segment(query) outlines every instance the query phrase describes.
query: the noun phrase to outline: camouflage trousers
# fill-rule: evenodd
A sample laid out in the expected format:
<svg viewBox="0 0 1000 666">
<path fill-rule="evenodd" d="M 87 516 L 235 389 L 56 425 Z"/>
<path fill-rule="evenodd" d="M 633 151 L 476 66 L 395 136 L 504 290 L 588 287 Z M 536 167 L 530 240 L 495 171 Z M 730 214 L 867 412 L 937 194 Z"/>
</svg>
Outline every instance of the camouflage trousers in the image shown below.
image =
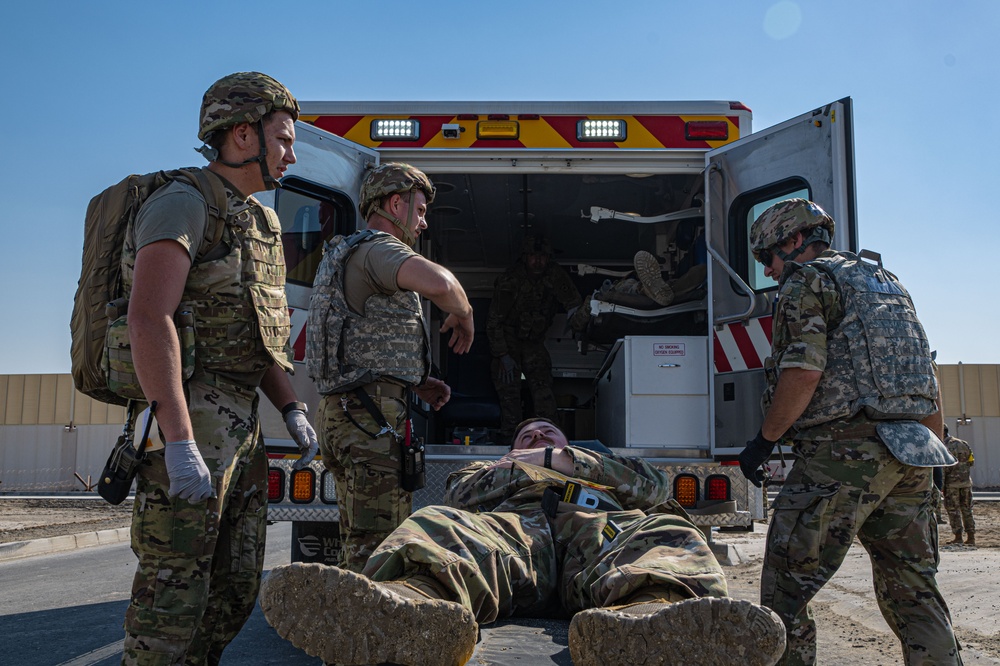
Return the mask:
<svg viewBox="0 0 1000 666">
<path fill-rule="evenodd" d="M 816 626 L 809 609 L 809 602 L 836 573 L 856 536 L 871 558 L 876 599 L 883 616 L 901 642 L 905 664 L 961 664 L 951 624 L 949 611 L 935 580 L 939 561 L 937 529 L 931 498 L 931 469 L 907 466 L 896 460 L 884 445 L 875 437 L 829 441 L 804 440 L 796 443 L 797 458 L 773 506 L 761 583 L 761 604 L 774 610 L 786 624 L 788 641 L 782 664 L 816 664 Z"/>
<path fill-rule="evenodd" d="M 194 379 L 188 383 L 190 416 L 197 445 L 213 478 L 216 497 L 198 503 L 168 497 L 169 483 L 162 450 L 151 452 L 139 471 L 131 530 L 132 548 L 139 560 L 133 584 L 131 602 L 126 613 L 123 664 L 153 666 L 188 664 L 218 664 L 225 647 L 235 638 L 251 614 L 258 592 L 264 556 L 267 502 L 267 462 L 257 418 L 257 394 L 253 390 L 222 384 L 216 387 Z"/>
<path fill-rule="evenodd" d="M 501 443 L 508 444 L 513 436 L 515 427 L 525 418 L 537 416 L 547 418 L 554 421 L 557 417 L 557 407 L 552 385 L 553 380 L 551 358 L 542 341 L 507 339 L 508 353 L 516 363 L 513 381 L 508 383 L 501 380 L 501 359 L 494 358 L 492 364 L 493 381 L 497 392 L 501 410 L 500 430 L 498 436 Z M 532 408 L 530 414 L 522 415 L 520 374 L 525 377 L 532 400 Z"/>
<path fill-rule="evenodd" d="M 957 534 L 961 534 L 963 530 L 967 533 L 975 533 L 975 523 L 972 508 L 972 487 L 954 488 L 946 486 L 944 497 L 945 505 L 952 531 Z"/>
<path fill-rule="evenodd" d="M 512 511 L 477 513 L 441 506 L 424 507 L 413 514 L 377 548 L 362 573 L 377 581 L 401 580 L 417 576 L 431 578 L 442 591 L 471 610 L 480 624 L 512 616 L 567 616 L 584 609 L 619 604 L 638 592 L 655 592 L 661 597 L 677 601 L 695 597 L 728 595 L 724 573 L 699 530 L 669 503 L 659 507 L 675 513 L 644 513 L 638 510 L 615 512 L 587 512 L 573 509 L 561 510 L 553 520 L 541 510 L 539 502 L 532 502 Z M 611 522 L 622 531 L 610 542 L 601 533 Z"/>
<path fill-rule="evenodd" d="M 389 435 L 372 438 L 350 421 L 341 400 L 346 397 L 350 418 L 370 433 L 377 433 L 382 429 L 353 393 L 348 394 L 323 396 L 317 415 L 318 438 L 325 466 L 334 475 L 339 511 L 339 526 L 342 547 L 339 568 L 360 572 L 371 553 L 412 511 L 412 494 L 401 489 L 402 447 Z M 373 394 L 372 399 L 390 425 L 402 434 L 406 416 L 405 400 Z"/>
</svg>

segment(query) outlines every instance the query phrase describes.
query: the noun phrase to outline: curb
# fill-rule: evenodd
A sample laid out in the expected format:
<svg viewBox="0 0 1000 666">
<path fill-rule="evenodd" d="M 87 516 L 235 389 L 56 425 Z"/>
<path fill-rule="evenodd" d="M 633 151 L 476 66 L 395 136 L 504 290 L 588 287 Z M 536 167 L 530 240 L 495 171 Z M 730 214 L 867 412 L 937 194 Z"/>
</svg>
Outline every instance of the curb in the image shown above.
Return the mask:
<svg viewBox="0 0 1000 666">
<path fill-rule="evenodd" d="M 0 562 L 15 560 L 33 556 L 72 551 L 77 549 L 95 546 L 108 545 L 130 541 L 130 527 L 123 527 L 114 529 L 91 532 L 0 544 Z"/>
</svg>

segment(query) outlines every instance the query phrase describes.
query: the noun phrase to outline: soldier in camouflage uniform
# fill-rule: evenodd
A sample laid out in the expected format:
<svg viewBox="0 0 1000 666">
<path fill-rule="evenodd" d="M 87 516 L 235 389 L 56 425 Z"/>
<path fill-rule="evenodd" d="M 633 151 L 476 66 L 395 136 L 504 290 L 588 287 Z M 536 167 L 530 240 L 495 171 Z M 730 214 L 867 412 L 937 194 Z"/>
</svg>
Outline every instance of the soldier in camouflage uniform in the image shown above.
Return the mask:
<svg viewBox="0 0 1000 666">
<path fill-rule="evenodd" d="M 125 621 L 124 664 L 215 664 L 250 615 L 258 592 L 263 562 L 266 519 L 267 461 L 257 419 L 258 388 L 285 414 L 286 426 L 303 454 L 297 465 L 306 465 L 317 452 L 316 437 L 285 373 L 292 370 L 288 342 L 290 327 L 284 291 L 284 267 L 279 222 L 274 212 L 258 203 L 249 193 L 273 188 L 294 157 L 293 147 L 298 104 L 284 86 L 266 75 L 247 71 L 222 78 L 206 91 L 201 109 L 199 138 L 207 143 L 201 151 L 210 161 L 205 174 L 225 186 L 229 203 L 221 241 L 204 257 L 197 250 L 208 241 L 208 210 L 205 198 L 195 187 L 176 181 L 156 191 L 145 203 L 127 233 L 122 259 L 123 290 L 130 295 L 128 330 L 137 377 L 146 401 L 157 403 L 156 418 L 165 447 L 151 452 L 138 474 L 131 545 L 139 560 Z M 174 314 L 190 310 L 194 323 L 194 365 L 184 364 Z"/>
<path fill-rule="evenodd" d="M 487 332 L 493 357 L 492 372 L 501 407 L 501 420 L 498 439 L 501 444 L 508 444 L 515 427 L 522 418 L 521 393 L 521 375 L 526 378 L 532 402 L 532 415 L 552 419 L 557 417 L 556 399 L 553 392 L 551 356 L 545 346 L 545 335 L 552 322 L 558 305 L 568 311 L 578 308 L 582 300 L 566 271 L 551 260 L 552 248 L 547 240 L 536 234 L 529 234 L 524 239 L 520 260 L 496 280 L 487 322 Z"/>
<path fill-rule="evenodd" d="M 941 425 L 929 345 L 906 291 L 893 274 L 850 253 L 829 251 L 835 223 L 817 204 L 799 198 L 772 205 L 754 223 L 750 232 L 751 250 L 779 285 L 773 328 L 772 355 L 767 364 L 768 385 L 763 400 L 765 418 L 761 430 L 740 455 L 741 471 L 759 487 L 762 473 L 757 468 L 769 457 L 775 443 L 783 437 L 791 438 L 796 459 L 773 506 L 761 583 L 761 603 L 779 613 L 788 630 L 788 645 L 783 664 L 816 663 L 816 629 L 807 604 L 840 567 L 856 536 L 872 559 L 875 592 L 882 614 L 901 642 L 905 664 L 961 664 L 947 606 L 935 582 L 938 560 L 937 529 L 933 513 L 931 468 L 952 462 L 936 434 Z"/>
<path fill-rule="evenodd" d="M 478 624 L 508 617 L 572 617 L 568 647 L 577 666 L 674 663 L 687 646 L 698 646 L 698 664 L 772 664 L 784 650 L 784 629 L 776 615 L 753 603 L 728 599 L 725 576 L 702 534 L 671 496 L 667 473 L 641 459 L 569 445 L 563 433 L 548 420 L 532 419 L 517 428 L 512 450 L 498 461 L 477 461 L 449 476 L 444 505 L 420 508 L 378 547 L 360 575 L 319 564 L 296 564 L 274 568 L 264 583 L 260 602 L 266 618 L 280 634 L 313 655 L 345 664 L 391 663 L 433 666 L 464 664 L 474 651 Z M 287 600 L 308 599 L 304 607 L 323 611 L 296 614 Z"/>
<path fill-rule="evenodd" d="M 328 242 L 314 282 L 307 333 L 307 365 L 322 397 L 318 414 L 320 444 L 325 465 L 334 475 L 340 513 L 341 567 L 359 572 L 376 546 L 412 512 L 412 493 L 402 488 L 402 450 L 400 442 L 405 433 L 411 391 L 437 411 L 450 399 L 450 387 L 439 379 L 430 377 L 430 350 L 420 297 L 428 298 L 446 314 L 440 332 L 452 331 L 449 344 L 454 353 L 467 353 L 474 338 L 472 310 L 462 286 L 450 271 L 418 254 L 412 247 L 427 224 L 425 218 L 435 187 L 423 172 L 407 164 L 387 163 L 375 168 L 362 185 L 359 206 L 368 228 L 347 238 L 338 236 Z"/>
<path fill-rule="evenodd" d="M 950 544 L 962 544 L 963 527 L 966 534 L 965 545 L 975 545 L 975 524 L 972 508 L 972 491 L 971 468 L 974 464 L 974 457 L 968 442 L 949 435 L 947 426 L 945 426 L 945 445 L 958 462 L 953 466 L 945 468 L 944 483 L 944 502 L 954 537 Z"/>
</svg>

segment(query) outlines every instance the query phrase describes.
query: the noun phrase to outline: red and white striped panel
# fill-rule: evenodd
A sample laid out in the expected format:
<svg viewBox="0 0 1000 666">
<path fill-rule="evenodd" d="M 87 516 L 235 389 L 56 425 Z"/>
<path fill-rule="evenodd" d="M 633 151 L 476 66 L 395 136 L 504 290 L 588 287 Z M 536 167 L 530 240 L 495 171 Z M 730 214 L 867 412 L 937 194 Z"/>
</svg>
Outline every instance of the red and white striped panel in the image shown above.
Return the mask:
<svg viewBox="0 0 1000 666">
<path fill-rule="evenodd" d="M 291 322 L 291 329 L 290 338 L 292 342 L 293 354 L 293 361 L 297 363 L 305 363 L 306 335 L 306 325 L 308 318 L 308 310 L 289 307 L 289 314 Z"/>
<path fill-rule="evenodd" d="M 770 355 L 772 332 L 772 316 L 766 316 L 750 320 L 746 325 L 739 322 L 726 324 L 722 330 L 716 330 L 714 336 L 714 360 L 716 373 L 725 373 L 763 368 L 764 360 Z"/>
</svg>

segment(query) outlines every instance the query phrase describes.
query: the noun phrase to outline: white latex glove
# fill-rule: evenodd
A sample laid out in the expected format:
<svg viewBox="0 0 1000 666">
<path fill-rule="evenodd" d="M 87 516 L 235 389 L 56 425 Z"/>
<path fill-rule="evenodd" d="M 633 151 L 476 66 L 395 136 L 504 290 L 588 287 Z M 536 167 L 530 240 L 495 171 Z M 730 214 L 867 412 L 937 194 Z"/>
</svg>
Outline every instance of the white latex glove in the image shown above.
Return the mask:
<svg viewBox="0 0 1000 666">
<path fill-rule="evenodd" d="M 319 449 L 317 437 L 313 428 L 309 423 L 305 412 L 301 410 L 291 410 L 284 417 L 287 430 L 297 445 L 301 454 L 300 459 L 293 464 L 293 469 L 297 470 L 302 469 L 310 464 L 317 454 Z"/>
<path fill-rule="evenodd" d="M 204 500 L 215 495 L 210 473 L 193 439 L 165 443 L 164 456 L 170 483 L 168 493 L 169 497 L 179 497 L 185 500 L 196 502 Z"/>
</svg>

